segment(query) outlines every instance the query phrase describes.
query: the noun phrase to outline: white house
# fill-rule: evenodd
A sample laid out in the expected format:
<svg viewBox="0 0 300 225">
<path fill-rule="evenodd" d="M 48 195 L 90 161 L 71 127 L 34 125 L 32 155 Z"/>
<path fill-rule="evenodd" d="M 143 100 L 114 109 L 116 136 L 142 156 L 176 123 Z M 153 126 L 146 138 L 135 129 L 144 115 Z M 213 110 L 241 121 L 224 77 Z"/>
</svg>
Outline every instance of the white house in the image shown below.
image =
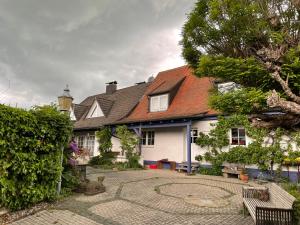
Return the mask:
<svg viewBox="0 0 300 225">
<path fill-rule="evenodd" d="M 214 78 L 208 77 L 199 78 L 193 75 L 193 70 L 187 66 L 177 68 L 160 72 L 155 78 L 146 83 L 139 83 L 133 86 L 126 88 L 117 90 L 117 82 L 112 82 L 107 85 L 106 93 L 96 95 L 87 97 L 84 101 L 73 107 L 74 115 L 76 119 L 74 131 L 76 136 L 79 147 L 89 148 L 91 157 L 99 154 L 98 149 L 98 144 L 95 138 L 95 131 L 104 126 L 109 126 L 113 128 L 120 124 L 125 124 L 131 129 L 135 131 L 137 135 L 141 137 L 141 142 L 139 146 L 139 150 L 144 164 L 153 164 L 162 159 L 166 159 L 179 163 L 185 161 L 190 165 L 195 160 L 195 156 L 204 154 L 207 149 L 202 148 L 195 144 L 195 140 L 198 136 L 200 132 L 207 133 L 212 129 L 211 123 L 217 123 L 218 112 L 210 109 L 208 103 L 209 91 L 216 85 L 224 92 L 240 87 L 231 83 L 227 85 L 216 84 Z M 230 145 L 227 149 L 239 145 L 248 145 L 252 140 L 246 136 L 245 128 L 240 127 L 235 127 L 228 131 L 230 141 Z M 113 147 L 112 151 L 119 152 L 119 159 L 124 158 L 119 141 L 117 137 L 112 137 Z"/>
</svg>

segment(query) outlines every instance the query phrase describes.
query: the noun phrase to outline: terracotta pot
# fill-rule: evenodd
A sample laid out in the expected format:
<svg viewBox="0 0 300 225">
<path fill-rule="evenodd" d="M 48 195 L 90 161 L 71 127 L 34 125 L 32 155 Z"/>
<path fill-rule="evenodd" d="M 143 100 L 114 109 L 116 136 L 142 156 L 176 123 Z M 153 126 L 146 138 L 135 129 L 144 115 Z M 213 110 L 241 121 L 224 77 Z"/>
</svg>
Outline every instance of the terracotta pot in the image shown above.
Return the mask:
<svg viewBox="0 0 300 225">
<path fill-rule="evenodd" d="M 241 173 L 240 178 L 242 181 L 247 183 L 249 181 L 249 177 L 248 174 L 242 174 Z"/>
</svg>

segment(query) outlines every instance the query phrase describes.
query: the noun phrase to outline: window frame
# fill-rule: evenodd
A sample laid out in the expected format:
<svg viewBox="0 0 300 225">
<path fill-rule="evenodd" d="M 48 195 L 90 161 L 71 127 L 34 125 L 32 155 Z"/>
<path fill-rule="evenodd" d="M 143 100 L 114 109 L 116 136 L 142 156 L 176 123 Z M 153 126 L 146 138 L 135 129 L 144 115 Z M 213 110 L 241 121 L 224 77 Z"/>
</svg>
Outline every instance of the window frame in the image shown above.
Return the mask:
<svg viewBox="0 0 300 225">
<path fill-rule="evenodd" d="M 153 130 L 149 130 L 145 131 L 142 131 L 141 146 L 146 147 L 153 147 L 155 144 L 155 131 Z"/>
<path fill-rule="evenodd" d="M 89 155 L 92 156 L 94 155 L 95 141 L 95 135 L 87 135 L 86 138 L 86 143 L 85 148 L 89 151 Z"/>
<path fill-rule="evenodd" d="M 196 143 L 196 139 L 199 137 L 199 133 L 198 128 L 192 128 L 191 131 L 191 143 L 194 144 Z M 196 131 L 197 132 L 196 137 L 193 132 Z"/>
<path fill-rule="evenodd" d="M 235 127 L 230 129 L 230 145 L 233 146 L 246 146 L 247 144 L 246 136 L 246 132 L 245 128 L 241 127 Z M 233 135 L 233 130 L 236 129 L 237 131 L 237 135 Z M 240 130 L 243 130 L 244 134 L 245 135 L 241 135 L 240 133 Z M 233 140 L 234 138 L 237 139 L 237 143 L 233 143 Z M 242 143 L 240 142 L 243 141 Z"/>
<path fill-rule="evenodd" d="M 168 109 L 169 105 L 169 94 L 167 93 L 165 94 L 158 95 L 152 96 L 150 96 L 150 100 L 149 109 L 150 112 L 159 112 L 166 111 Z M 162 107 L 162 100 L 164 98 L 166 98 L 165 108 L 163 105 Z M 156 107 L 158 108 L 154 108 L 154 101 L 157 100 L 157 105 Z"/>
<path fill-rule="evenodd" d="M 83 149 L 85 146 L 85 135 L 81 135 L 77 136 L 77 141 L 78 147 L 79 149 Z M 82 145 L 80 144 L 82 141 Z M 83 138 L 82 139 L 82 140 L 79 139 Z"/>
</svg>

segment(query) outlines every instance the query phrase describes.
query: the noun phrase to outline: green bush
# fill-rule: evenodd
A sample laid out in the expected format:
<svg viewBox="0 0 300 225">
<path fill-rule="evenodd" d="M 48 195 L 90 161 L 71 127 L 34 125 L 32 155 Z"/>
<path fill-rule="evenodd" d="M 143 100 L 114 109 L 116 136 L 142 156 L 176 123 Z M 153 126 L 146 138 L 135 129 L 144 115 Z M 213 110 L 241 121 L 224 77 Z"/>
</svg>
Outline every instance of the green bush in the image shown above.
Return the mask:
<svg viewBox="0 0 300 225">
<path fill-rule="evenodd" d="M 140 156 L 137 154 L 132 154 L 129 158 L 128 156 L 128 160 L 126 164 L 127 164 L 127 168 L 142 168 L 142 167 L 139 162 Z"/>
<path fill-rule="evenodd" d="M 210 168 L 204 167 L 200 167 L 198 172 L 201 174 L 206 175 L 221 176 L 222 174 L 222 168 L 220 166 L 216 165 L 212 165 L 212 167 Z"/>
<path fill-rule="evenodd" d="M 300 188 L 297 184 L 289 183 L 283 183 L 282 185 L 284 189 L 288 192 L 293 196 L 297 199 L 296 200 L 293 205 L 293 216 L 295 220 L 295 224 L 299 224 L 297 223 L 300 222 Z"/>
<path fill-rule="evenodd" d="M 72 129 L 72 125 L 68 115 L 63 114 L 58 111 L 52 106 L 37 107 L 28 111 L 11 107 L 0 105 L 0 194 L 1 204 L 12 210 L 22 209 L 38 202 L 55 199 L 57 195 L 56 190 L 57 184 L 62 170 L 61 165 L 61 147 L 68 143 Z"/>
<path fill-rule="evenodd" d="M 113 162 L 115 158 L 115 154 L 112 152 L 103 152 L 102 154 L 91 158 L 89 162 L 90 165 L 113 165 Z"/>
</svg>

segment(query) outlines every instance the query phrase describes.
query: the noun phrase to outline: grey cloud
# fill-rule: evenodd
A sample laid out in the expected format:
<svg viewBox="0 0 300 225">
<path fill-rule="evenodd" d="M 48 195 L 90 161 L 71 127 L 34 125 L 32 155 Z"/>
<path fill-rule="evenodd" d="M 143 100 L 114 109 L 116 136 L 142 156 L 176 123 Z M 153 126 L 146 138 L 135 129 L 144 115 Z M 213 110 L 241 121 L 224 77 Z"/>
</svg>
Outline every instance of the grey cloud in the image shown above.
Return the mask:
<svg viewBox="0 0 300 225">
<path fill-rule="evenodd" d="M 21 0 L 0 0 L 0 102 L 10 103 L 28 107 L 33 104 L 47 103 L 56 100 L 56 96 L 60 94 L 65 84 L 69 84 L 76 103 L 91 94 L 102 92 L 105 88 L 105 82 L 112 80 L 118 80 L 121 87 L 127 86 L 146 79 L 151 75 L 155 75 L 159 71 L 184 64 L 178 42 L 180 38 L 179 33 L 188 13 L 196 0 L 65 0 Z M 4 97 L 1 91 L 7 89 L 9 79 L 11 83 L 11 88 Z"/>
</svg>

